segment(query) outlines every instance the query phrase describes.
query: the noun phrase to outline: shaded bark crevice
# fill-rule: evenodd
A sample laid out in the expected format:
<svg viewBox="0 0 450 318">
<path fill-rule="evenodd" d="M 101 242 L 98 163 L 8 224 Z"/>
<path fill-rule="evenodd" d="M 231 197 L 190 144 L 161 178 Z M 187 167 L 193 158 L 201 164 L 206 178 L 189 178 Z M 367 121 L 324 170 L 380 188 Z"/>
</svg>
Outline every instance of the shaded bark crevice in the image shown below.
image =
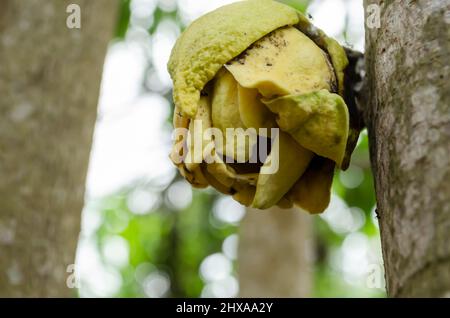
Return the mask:
<svg viewBox="0 0 450 318">
<path fill-rule="evenodd" d="M 396 296 L 399 297 L 405 296 L 412 297 L 450 297 L 450 291 L 448 288 L 448 282 L 450 279 L 450 257 L 441 258 L 437 258 L 432 261 L 425 264 L 407 279 L 407 283 L 398 289 Z"/>
</svg>

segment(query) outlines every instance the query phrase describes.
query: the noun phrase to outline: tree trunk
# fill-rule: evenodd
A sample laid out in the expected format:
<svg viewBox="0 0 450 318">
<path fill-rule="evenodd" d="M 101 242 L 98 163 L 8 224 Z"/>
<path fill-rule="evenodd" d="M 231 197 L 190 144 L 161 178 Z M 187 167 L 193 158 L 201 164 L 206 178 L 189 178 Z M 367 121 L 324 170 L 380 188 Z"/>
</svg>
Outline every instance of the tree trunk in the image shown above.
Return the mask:
<svg viewBox="0 0 450 318">
<path fill-rule="evenodd" d="M 450 64 L 450 4 L 449 0 L 379 1 L 364 0 L 367 12 L 371 11 L 369 5 L 377 4 L 381 10 L 381 21 L 379 29 L 366 26 L 366 71 L 367 96 L 365 110 L 365 120 L 368 127 L 371 149 L 371 159 L 375 180 L 377 207 L 380 222 L 388 295 L 393 297 L 436 296 L 450 296 L 450 86 L 449 78 Z"/>
<path fill-rule="evenodd" d="M 239 265 L 240 297 L 305 297 L 310 296 L 311 283 L 312 279 L 311 258 L 312 252 L 310 248 L 312 244 L 311 228 L 311 216 L 306 213 L 295 208 L 287 210 L 272 208 L 264 212 L 249 208 L 240 228 L 239 259 Z"/>
<path fill-rule="evenodd" d="M 112 35 L 117 3 L 106 0 L 46 0 L 29 0 L 25 1 L 2 0 L 0 12 L 0 216 L 0 297 L 61 297 L 75 294 L 66 285 L 68 265 L 73 264 L 80 225 L 80 215 L 83 204 L 85 178 L 96 115 L 96 108 L 104 56 L 108 42 Z M 66 12 L 67 6 L 73 3 L 81 7 L 81 29 L 69 29 L 65 21 L 70 14 Z"/>
</svg>

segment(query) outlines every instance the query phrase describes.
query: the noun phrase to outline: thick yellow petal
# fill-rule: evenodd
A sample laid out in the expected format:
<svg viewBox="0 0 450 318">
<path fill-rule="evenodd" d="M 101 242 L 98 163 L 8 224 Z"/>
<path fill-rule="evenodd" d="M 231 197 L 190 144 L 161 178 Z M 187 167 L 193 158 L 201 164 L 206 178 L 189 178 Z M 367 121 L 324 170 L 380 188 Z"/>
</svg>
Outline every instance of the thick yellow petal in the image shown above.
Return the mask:
<svg viewBox="0 0 450 318">
<path fill-rule="evenodd" d="M 258 174 L 248 173 L 250 174 L 239 174 L 229 165 L 225 163 L 220 159 L 216 159 L 214 163 L 207 164 L 207 171 L 211 174 L 222 184 L 230 188 L 235 188 L 237 183 L 243 184 L 256 185 L 256 181 L 258 178 Z"/>
<path fill-rule="evenodd" d="M 314 93 L 299 95 L 290 95 L 271 100 L 265 101 L 270 110 L 278 115 L 277 123 L 282 130 L 288 132 L 299 144 L 321 156 L 334 160 L 339 167 L 344 157 L 349 129 L 349 116 L 347 107 L 344 101 L 339 95 L 331 93 L 326 90 L 322 90 Z"/>
<path fill-rule="evenodd" d="M 191 171 L 187 170 L 187 168 L 183 165 L 183 167 L 181 164 L 178 168 L 180 172 L 181 176 L 182 176 L 195 188 L 204 188 L 208 187 L 209 183 L 207 179 L 205 177 L 200 167 L 197 168 Z"/>
<path fill-rule="evenodd" d="M 220 192 L 227 194 L 234 195 L 236 200 L 242 204 L 249 206 L 253 200 L 256 184 L 258 177 L 258 173 L 249 173 L 239 174 L 229 165 L 223 162 L 216 153 L 214 162 L 209 164 L 202 164 L 202 170 L 206 179 L 208 180 L 209 184 L 215 188 Z"/>
<path fill-rule="evenodd" d="M 238 102 L 238 98 L 237 83 L 231 74 L 227 70 L 223 70 L 217 74 L 214 85 L 212 103 L 212 120 L 214 127 L 221 129 L 224 134 L 227 128 L 235 128 L 244 127 L 240 117 Z"/>
<path fill-rule="evenodd" d="M 257 89 L 253 89 L 245 88 L 238 84 L 238 93 L 239 111 L 241 120 L 245 127 L 258 129 L 263 128 L 268 128 L 268 133 L 262 135 L 269 136 L 270 134 L 270 129 L 277 127 L 274 114 L 270 112 L 266 105 L 261 102 L 261 96 Z"/>
<path fill-rule="evenodd" d="M 337 41 L 329 37 L 321 30 L 313 26 L 309 20 L 304 15 L 299 15 L 299 21 L 296 27 L 310 38 L 329 55 L 336 75 L 338 87 L 333 89 L 332 92 L 336 92 L 343 97 L 345 96 L 345 70 L 349 63 L 345 50 Z M 359 118 L 355 118 L 351 112 L 350 115 L 350 126 L 346 151 L 343 161 L 340 168 L 344 170 L 348 168 L 350 161 L 351 155 L 356 145 L 362 127 L 359 122 Z"/>
<path fill-rule="evenodd" d="M 224 64 L 240 54 L 252 44 L 274 30 L 284 26 L 297 24 L 299 20 L 299 13 L 289 6 L 270 0 L 250 0 L 235 3 L 225 6 L 203 16 L 195 21 L 189 26 L 178 40 L 172 52 L 169 63 L 168 68 L 174 83 L 174 101 L 183 113 L 192 118 L 197 111 L 197 104 L 200 97 L 200 92 L 207 82 L 211 80 Z"/>
<path fill-rule="evenodd" d="M 299 14 L 299 22 L 295 27 L 305 34 L 310 38 L 322 49 L 327 52 L 331 59 L 334 71 L 337 79 L 338 89 L 331 91 L 339 93 L 342 96 L 344 96 L 344 75 L 345 69 L 349 62 L 346 53 L 344 49 L 337 41 L 332 38 L 328 37 L 322 30 L 312 25 L 308 18 L 301 14 Z"/>
<path fill-rule="evenodd" d="M 202 164 L 201 167 L 202 168 L 202 172 L 208 183 L 218 191 L 221 193 L 228 195 L 232 195 L 235 193 L 233 189 L 225 184 L 224 184 L 217 179 L 213 174 L 209 172 L 207 168 L 209 166 L 206 164 Z"/>
<path fill-rule="evenodd" d="M 212 105 L 212 123 L 215 128 L 219 128 L 222 132 L 224 139 L 223 149 L 216 149 L 222 154 L 230 158 L 237 159 L 241 162 L 247 161 L 251 155 L 251 150 L 256 142 L 256 133 L 247 137 L 245 134 L 245 125 L 242 123 L 238 103 L 238 92 L 237 83 L 234 78 L 227 70 L 223 69 L 216 76 L 213 92 Z"/>
<path fill-rule="evenodd" d="M 268 174 L 260 174 L 258 179 L 255 197 L 252 206 L 259 209 L 266 209 L 278 203 L 305 171 L 314 155 L 312 152 L 302 147 L 290 136 L 286 133 L 280 131 L 274 142 L 270 155 L 267 158 L 262 169 L 267 168 L 278 160 L 278 171 Z"/>
<path fill-rule="evenodd" d="M 285 196 L 277 203 L 277 206 L 283 209 L 289 209 L 293 207 L 293 201 L 289 198 Z"/>
<path fill-rule="evenodd" d="M 205 134 L 204 134 L 206 130 L 212 127 L 211 114 L 211 102 L 209 97 L 204 96 L 200 99 L 198 107 L 198 111 L 194 119 L 190 121 L 189 126 L 189 133 L 190 138 L 188 138 L 188 153 L 186 157 L 190 161 L 186 163 L 186 168 L 191 171 L 199 167 L 203 160 L 203 151 L 205 146 L 207 145 L 208 141 L 204 139 Z"/>
<path fill-rule="evenodd" d="M 326 54 L 308 37 L 294 27 L 286 27 L 277 30 L 257 42 L 243 54 L 225 66 L 231 72 L 240 85 L 246 88 L 256 88 L 266 98 L 289 94 L 303 94 L 323 89 L 331 89 L 331 84 L 335 81 L 334 72 Z"/>
<path fill-rule="evenodd" d="M 289 196 L 296 205 L 313 214 L 322 213 L 329 205 L 331 194 L 331 187 L 333 179 L 335 163 L 328 159 L 316 156 L 304 174 L 294 186 L 291 191 Z"/>
<path fill-rule="evenodd" d="M 253 202 L 256 191 L 256 186 L 247 185 L 245 186 L 238 187 L 237 192 L 232 196 L 235 200 L 243 205 L 248 206 L 250 206 Z"/>
<path fill-rule="evenodd" d="M 189 129 L 189 134 L 186 139 L 187 146 L 187 153 L 184 158 L 184 162 L 176 164 L 181 174 L 185 179 L 195 187 L 200 188 L 208 187 L 208 182 L 202 172 L 200 165 L 203 160 L 203 150 L 207 142 L 204 138 L 204 131 L 212 126 L 211 117 L 211 103 L 209 97 L 203 97 L 199 100 L 198 111 L 193 120 L 188 121 L 180 114 L 175 114 L 174 119 L 176 122 L 176 128 L 186 128 L 186 124 Z M 176 155 L 172 152 L 172 159 Z M 179 147 L 175 146 L 173 152 Z"/>
</svg>

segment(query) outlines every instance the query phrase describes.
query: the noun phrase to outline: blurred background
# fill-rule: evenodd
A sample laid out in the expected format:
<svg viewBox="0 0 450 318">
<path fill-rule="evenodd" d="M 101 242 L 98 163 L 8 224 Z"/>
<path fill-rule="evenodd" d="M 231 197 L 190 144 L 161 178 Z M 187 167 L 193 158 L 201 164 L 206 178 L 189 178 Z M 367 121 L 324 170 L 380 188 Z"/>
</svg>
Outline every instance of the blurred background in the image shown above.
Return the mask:
<svg viewBox="0 0 450 318">
<path fill-rule="evenodd" d="M 122 0 L 118 24 L 114 39 L 110 45 L 105 62 L 98 114 L 87 184 L 86 203 L 83 213 L 82 228 L 77 255 L 77 273 L 80 280 L 79 297 L 237 297 L 239 290 L 236 269 L 238 238 L 237 231 L 246 212 L 244 207 L 211 189 L 195 190 L 178 175 L 168 156 L 171 146 L 171 120 L 173 109 L 171 94 L 171 82 L 166 67 L 172 47 L 183 29 L 199 16 L 218 7 L 236 1 L 224 0 Z M 383 274 L 378 222 L 375 213 L 375 202 L 373 184 L 369 161 L 367 136 L 364 130 L 353 156 L 350 168 L 335 175 L 331 205 L 323 214 L 313 218 L 314 236 L 313 297 L 385 297 Z M 364 51 L 364 14 L 361 0 L 285 0 L 284 2 L 310 15 L 313 23 L 348 47 Z"/>
</svg>

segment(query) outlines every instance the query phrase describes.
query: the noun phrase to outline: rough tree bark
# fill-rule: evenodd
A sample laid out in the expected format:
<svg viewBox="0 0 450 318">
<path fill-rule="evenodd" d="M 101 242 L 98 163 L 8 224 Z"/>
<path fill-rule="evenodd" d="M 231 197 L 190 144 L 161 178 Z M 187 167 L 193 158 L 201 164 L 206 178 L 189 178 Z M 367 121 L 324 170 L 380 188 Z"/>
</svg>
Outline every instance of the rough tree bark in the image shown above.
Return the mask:
<svg viewBox="0 0 450 318">
<path fill-rule="evenodd" d="M 306 213 L 295 208 L 287 210 L 272 207 L 269 211 L 260 211 L 247 208 L 247 213 L 240 227 L 239 266 L 240 297 L 310 297 L 312 278 L 311 258 L 312 252 L 311 216 Z"/>
<path fill-rule="evenodd" d="M 431 296 L 450 296 L 450 97 L 450 2 L 446 0 L 390 1 L 364 0 L 365 9 L 371 4 L 379 4 L 381 11 L 381 25 L 379 29 L 366 27 L 366 74 L 367 94 L 365 112 L 365 121 L 368 127 L 371 149 L 371 161 L 376 182 L 377 206 L 380 223 L 388 294 L 392 297 Z"/>
<path fill-rule="evenodd" d="M 0 224 L 0 297 L 70 296 L 75 293 L 66 287 L 67 266 L 73 263 L 80 225 L 80 217 L 83 201 L 85 178 L 96 115 L 96 108 L 104 56 L 114 25 L 117 3 L 106 0 L 50 0 L 46 1 L 34 0 L 21 1 L 3 0 L 0 11 Z M 66 25 L 66 8 L 73 2 L 81 7 L 81 29 L 69 29 Z"/>
</svg>

